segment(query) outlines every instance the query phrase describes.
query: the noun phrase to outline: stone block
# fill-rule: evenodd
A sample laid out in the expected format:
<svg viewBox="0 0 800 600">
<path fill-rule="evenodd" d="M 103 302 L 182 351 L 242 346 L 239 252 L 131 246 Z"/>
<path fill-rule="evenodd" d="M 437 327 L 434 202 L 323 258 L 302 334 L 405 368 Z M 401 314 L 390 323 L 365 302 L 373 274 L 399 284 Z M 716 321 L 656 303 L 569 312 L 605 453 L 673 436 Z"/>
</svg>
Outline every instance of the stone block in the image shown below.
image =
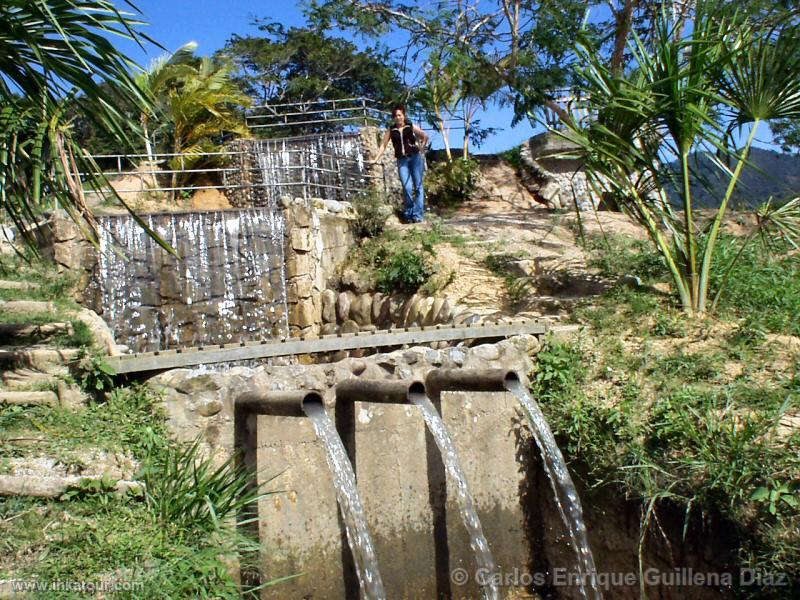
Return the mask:
<svg viewBox="0 0 800 600">
<path fill-rule="evenodd" d="M 337 295 L 333 290 L 327 289 L 322 292 L 321 298 L 322 302 L 322 319 L 323 323 L 336 323 L 336 311 Z"/>
<path fill-rule="evenodd" d="M 313 235 L 311 229 L 306 229 L 294 228 L 291 233 L 291 247 L 295 250 L 301 252 L 310 252 L 313 248 Z"/>
<path fill-rule="evenodd" d="M 302 205 L 293 205 L 289 211 L 289 220 L 295 227 L 306 228 L 310 227 L 312 224 L 312 210 L 310 207 Z"/>
<path fill-rule="evenodd" d="M 336 311 L 338 322 L 345 322 L 349 317 L 351 305 L 355 297 L 353 293 L 349 291 L 341 292 L 337 299 Z"/>
<path fill-rule="evenodd" d="M 299 328 L 310 327 L 315 323 L 314 306 L 310 299 L 306 299 L 298 302 L 290 307 L 289 312 L 289 322 L 290 326 L 301 327 Z"/>
<path fill-rule="evenodd" d="M 302 275 L 311 275 L 314 273 L 316 265 L 314 258 L 308 254 L 295 254 L 287 259 L 286 273 L 288 278 L 293 278 Z"/>
<path fill-rule="evenodd" d="M 353 320 L 357 322 L 359 326 L 363 326 L 371 324 L 372 298 L 370 294 L 362 294 L 355 299 L 351 305 L 350 310 L 350 315 Z"/>
</svg>

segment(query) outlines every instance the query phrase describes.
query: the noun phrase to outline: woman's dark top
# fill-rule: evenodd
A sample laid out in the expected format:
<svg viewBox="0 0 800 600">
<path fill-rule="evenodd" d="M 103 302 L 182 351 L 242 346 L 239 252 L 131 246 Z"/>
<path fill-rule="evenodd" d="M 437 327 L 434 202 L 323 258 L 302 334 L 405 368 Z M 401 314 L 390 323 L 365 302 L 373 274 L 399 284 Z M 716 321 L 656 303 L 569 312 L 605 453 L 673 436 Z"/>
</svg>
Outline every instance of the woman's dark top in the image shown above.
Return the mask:
<svg viewBox="0 0 800 600">
<path fill-rule="evenodd" d="M 394 148 L 395 156 L 397 159 L 419 153 L 417 142 L 412 125 L 411 121 L 406 121 L 402 128 L 398 128 L 395 124 L 390 127 L 390 137 Z"/>
</svg>

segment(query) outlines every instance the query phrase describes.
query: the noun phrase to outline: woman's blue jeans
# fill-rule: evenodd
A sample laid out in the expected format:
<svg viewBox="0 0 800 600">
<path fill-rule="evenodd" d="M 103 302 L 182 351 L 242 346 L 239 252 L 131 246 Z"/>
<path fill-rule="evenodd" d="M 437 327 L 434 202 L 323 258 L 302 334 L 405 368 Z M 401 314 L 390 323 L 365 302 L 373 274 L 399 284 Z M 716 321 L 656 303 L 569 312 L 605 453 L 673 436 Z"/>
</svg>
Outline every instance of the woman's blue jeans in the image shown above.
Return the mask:
<svg viewBox="0 0 800 600">
<path fill-rule="evenodd" d="M 398 171 L 403 188 L 405 202 L 404 207 L 404 217 L 407 222 L 421 222 L 424 218 L 424 191 L 423 186 L 424 160 L 422 154 L 413 154 L 408 156 L 397 159 Z"/>
</svg>

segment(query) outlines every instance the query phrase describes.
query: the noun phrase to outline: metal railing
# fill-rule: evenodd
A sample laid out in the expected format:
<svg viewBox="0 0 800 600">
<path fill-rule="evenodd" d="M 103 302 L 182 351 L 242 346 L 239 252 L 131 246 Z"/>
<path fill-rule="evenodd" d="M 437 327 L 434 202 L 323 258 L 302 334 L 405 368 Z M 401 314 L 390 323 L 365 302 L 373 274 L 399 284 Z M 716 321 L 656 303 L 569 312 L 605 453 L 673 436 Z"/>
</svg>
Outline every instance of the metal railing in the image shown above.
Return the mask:
<svg viewBox="0 0 800 600">
<path fill-rule="evenodd" d="M 247 126 L 252 129 L 280 128 L 330 124 L 359 126 L 378 125 L 386 122 L 389 116 L 386 112 L 378 108 L 375 101 L 365 97 L 331 100 L 321 100 L 274 104 L 265 104 L 252 108 L 246 116 Z"/>
</svg>

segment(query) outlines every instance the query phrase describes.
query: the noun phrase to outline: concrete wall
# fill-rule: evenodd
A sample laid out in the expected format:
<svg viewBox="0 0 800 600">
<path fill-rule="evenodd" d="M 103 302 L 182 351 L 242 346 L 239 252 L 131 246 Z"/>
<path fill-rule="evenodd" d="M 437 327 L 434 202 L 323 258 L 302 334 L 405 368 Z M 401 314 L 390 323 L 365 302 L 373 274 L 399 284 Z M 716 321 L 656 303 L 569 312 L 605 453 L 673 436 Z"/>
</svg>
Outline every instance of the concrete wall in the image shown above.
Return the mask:
<svg viewBox="0 0 800 600">
<path fill-rule="evenodd" d="M 353 452 L 359 490 L 374 539 L 382 576 L 389 598 L 433 598 L 442 593 L 458 598 L 476 598 L 481 592 L 474 579 L 460 587 L 451 581 L 450 572 L 459 567 L 474 575 L 474 561 L 455 501 L 452 482 L 447 483 L 438 453 L 416 408 L 356 402 L 350 411 L 345 405 L 332 410 L 345 443 Z M 350 570 L 332 482 L 323 450 L 306 418 L 257 417 L 256 465 L 267 490 L 282 490 L 259 505 L 260 536 L 263 544 L 262 580 L 303 573 L 301 577 L 264 591 L 263 598 L 357 598 L 357 582 Z M 438 351 L 422 347 L 373 356 L 368 359 L 347 359 L 334 364 L 284 367 L 236 368 L 220 373 L 177 370 L 155 377 L 149 384 L 163 391 L 171 425 L 181 439 L 191 439 L 200 434 L 209 452 L 224 458 L 232 450 L 233 398 L 249 390 L 292 389 L 320 389 L 329 405 L 333 402 L 332 387 L 336 382 L 354 378 L 403 379 L 419 378 L 436 366 L 494 367 L 513 368 L 525 375 L 531 367 L 529 356 L 540 347 L 536 338 L 521 336 L 497 344 Z M 504 569 L 525 568 L 530 559 L 520 494 L 524 472 L 516 445 L 519 416 L 515 401 L 505 393 L 444 394 L 442 414 L 460 455 L 494 559 Z"/>
</svg>

